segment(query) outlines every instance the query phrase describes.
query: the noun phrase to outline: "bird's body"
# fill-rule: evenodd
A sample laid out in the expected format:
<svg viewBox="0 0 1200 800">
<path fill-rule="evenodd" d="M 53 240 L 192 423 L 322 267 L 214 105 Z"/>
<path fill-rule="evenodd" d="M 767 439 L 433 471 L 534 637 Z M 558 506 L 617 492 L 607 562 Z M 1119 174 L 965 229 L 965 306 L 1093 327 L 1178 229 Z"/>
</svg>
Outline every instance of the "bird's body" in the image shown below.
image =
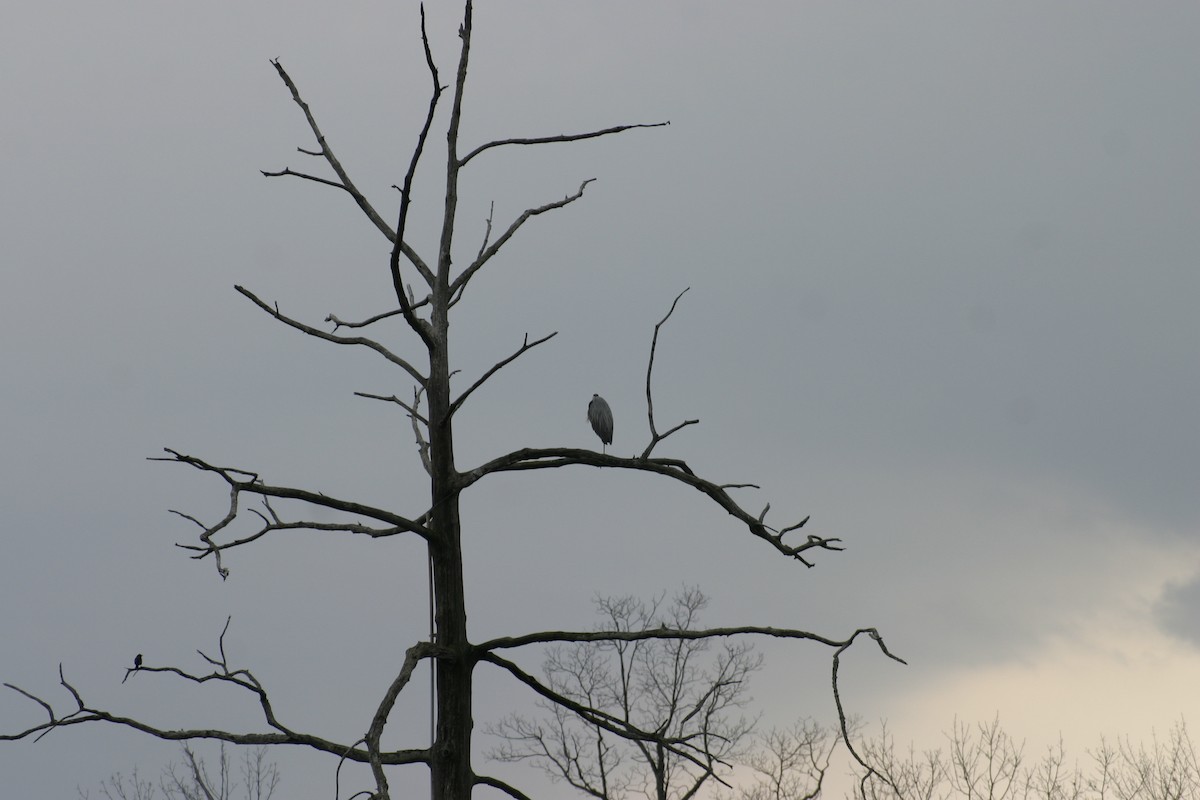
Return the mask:
<svg viewBox="0 0 1200 800">
<path fill-rule="evenodd" d="M 143 657 L 141 653 L 140 653 L 135 656 L 134 663 L 134 669 L 140 669 L 143 663 Z"/>
<path fill-rule="evenodd" d="M 593 394 L 593 397 L 588 406 L 587 418 L 596 434 L 601 440 L 604 447 L 613 442 L 613 418 L 611 410 L 607 402 L 597 394 Z"/>
</svg>

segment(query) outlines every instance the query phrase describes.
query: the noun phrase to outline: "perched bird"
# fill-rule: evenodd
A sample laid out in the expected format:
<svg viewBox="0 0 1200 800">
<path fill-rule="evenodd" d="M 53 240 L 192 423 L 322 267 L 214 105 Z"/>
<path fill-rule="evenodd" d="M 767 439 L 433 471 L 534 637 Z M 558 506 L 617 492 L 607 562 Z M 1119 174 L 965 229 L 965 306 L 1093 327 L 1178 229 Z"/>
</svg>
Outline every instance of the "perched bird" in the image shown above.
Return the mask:
<svg viewBox="0 0 1200 800">
<path fill-rule="evenodd" d="M 134 661 L 134 669 L 140 669 L 143 663 L 143 655 L 139 653 L 135 656 Z"/>
<path fill-rule="evenodd" d="M 611 410 L 607 402 L 597 394 L 593 394 L 592 400 L 589 402 L 587 417 L 594 431 L 601 440 L 604 446 L 612 443 L 613 438 L 613 418 Z"/>
</svg>

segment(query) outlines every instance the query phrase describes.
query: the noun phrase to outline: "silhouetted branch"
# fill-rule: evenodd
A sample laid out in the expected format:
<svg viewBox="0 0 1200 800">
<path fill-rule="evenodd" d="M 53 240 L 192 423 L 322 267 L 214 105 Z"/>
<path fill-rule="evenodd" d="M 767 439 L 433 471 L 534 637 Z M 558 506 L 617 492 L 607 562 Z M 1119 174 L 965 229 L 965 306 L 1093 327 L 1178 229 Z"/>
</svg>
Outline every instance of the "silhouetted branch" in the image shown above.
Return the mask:
<svg viewBox="0 0 1200 800">
<path fill-rule="evenodd" d="M 509 784 L 491 776 L 475 775 L 475 785 L 483 785 L 492 787 L 504 792 L 517 800 L 531 800 L 530 797 Z"/>
<path fill-rule="evenodd" d="M 547 700 L 572 712 L 590 724 L 597 726 L 627 740 L 653 743 L 686 760 L 710 774 L 718 781 L 728 786 L 720 777 L 712 773 L 712 765 L 703 763 L 692 751 L 707 755 L 702 746 L 692 743 L 689 738 L 679 739 L 664 736 L 657 732 L 645 731 L 626 721 L 598 709 L 580 704 L 551 689 L 510 661 L 489 651 L 478 654 L 478 660 L 498 666 L 512 674 L 516 679 Z"/>
<path fill-rule="evenodd" d="M 531 342 L 527 339 L 529 334 L 525 334 L 522 346 L 510 356 L 495 364 L 478 379 L 451 404 L 449 414 L 453 415 L 463 404 L 469 396 L 493 375 L 505 366 L 513 361 L 527 351 L 547 341 L 557 335 L 557 331 Z"/>
<path fill-rule="evenodd" d="M 365 398 L 394 403 L 400 406 L 407 411 L 409 416 L 424 425 L 428 425 L 428 421 L 417 409 L 417 403 L 410 404 L 405 401 L 400 400 L 396 395 L 385 396 L 364 392 L 355 391 L 354 395 Z M 419 387 L 414 391 L 420 392 Z"/>
<path fill-rule="evenodd" d="M 270 306 L 249 290 L 239 285 L 234 285 L 236 290 L 248 298 L 263 310 L 277 319 L 294 328 L 312 336 L 340 345 L 361 345 L 377 352 L 390 362 L 404 369 L 422 386 L 427 385 L 427 378 L 406 360 L 396 355 L 379 343 L 364 337 L 344 337 L 325 332 L 284 315 L 275 307 Z"/>
<path fill-rule="evenodd" d="M 841 698 L 838 680 L 841 656 L 851 646 L 858 636 L 865 633 L 875 641 L 884 655 L 902 664 L 908 665 L 906 661 L 896 656 L 889 651 L 881 636 L 875 628 L 860 628 L 845 642 L 840 645 L 834 655 L 832 662 L 831 683 L 843 741 L 854 760 L 866 770 L 860 781 L 860 790 L 865 793 L 865 784 L 872 775 L 890 786 L 900 794 L 898 787 L 887 777 L 878 772 L 862 758 L 852 743 L 847 719 Z"/>
<path fill-rule="evenodd" d="M 433 330 L 427 322 L 417 317 L 413 312 L 412 301 L 405 289 L 400 269 L 399 259 L 404 247 L 407 217 L 411 204 L 412 182 L 434 118 L 436 107 L 442 91 L 436 66 L 433 60 L 425 25 L 425 13 L 423 3 L 420 8 L 422 42 L 427 64 L 431 74 L 433 89 L 425 121 L 418 137 L 403 184 L 395 238 L 389 261 L 394 290 L 406 321 L 428 347 L 432 345 Z M 421 274 L 431 289 L 434 285 L 434 275 L 425 269 Z"/>
<path fill-rule="evenodd" d="M 383 753 L 380 747 L 380 741 L 385 727 L 400 693 L 410 681 L 413 672 L 421 660 L 435 655 L 437 649 L 434 644 L 427 642 L 418 642 L 407 650 L 401 669 L 388 688 L 376 711 L 364 740 L 369 756 L 369 762 L 379 790 L 383 796 L 387 796 L 387 780 L 383 768 Z"/>
<path fill-rule="evenodd" d="M 596 179 L 588 179 L 583 181 L 575 194 L 566 196 L 561 200 L 546 204 L 540 207 L 528 209 L 522 213 L 494 243 L 484 249 L 480 255 L 451 283 L 451 291 L 461 291 L 474 275 L 516 232 L 529 218 L 566 206 L 582 197 L 586 186 Z"/>
<path fill-rule="evenodd" d="M 841 641 L 803 630 L 760 626 L 737 626 L 690 630 L 686 629 L 658 628 L 643 630 L 557 631 L 543 631 L 517 636 L 495 638 L 476 645 L 474 649 L 478 652 L 517 648 L 535 644 L 560 643 L 578 643 L 616 641 L 630 642 L 649 640 L 695 640 L 748 635 L 765 636 L 775 638 L 809 640 L 832 647 L 843 649 L 853 642 L 853 638 Z"/>
<path fill-rule="evenodd" d="M 332 313 L 325 318 L 325 322 L 331 322 L 335 324 L 334 333 L 339 327 L 356 328 L 366 327 L 379 321 L 403 314 L 403 309 L 394 309 L 390 311 L 380 313 L 359 322 L 350 322 L 342 320 Z M 419 301 L 410 301 L 410 309 L 415 310 L 431 303 L 431 296 L 427 295 Z"/>
<path fill-rule="evenodd" d="M 669 126 L 671 121 L 666 121 L 658 123 L 622 125 L 579 134 L 570 134 L 530 138 L 512 138 L 492 141 L 477 147 L 459 161 L 459 167 L 465 166 L 467 162 L 486 150 L 497 147 L 509 145 L 532 145 L 552 143 L 579 141 L 617 133 L 636 128 L 649 128 Z"/>
<path fill-rule="evenodd" d="M 476 257 L 481 257 L 489 242 L 492 232 L 494 213 L 494 200 L 490 203 L 488 216 L 486 220 L 485 234 Z"/>
<path fill-rule="evenodd" d="M 769 542 L 781 553 L 795 558 L 808 567 L 814 566 L 800 554 L 809 550 L 816 549 L 841 551 L 840 538 L 828 538 L 811 535 L 800 545 L 789 545 L 782 542 L 783 532 L 764 524 L 766 509 L 757 518 L 744 510 L 720 485 L 698 477 L 685 463 L 677 459 L 625 458 L 578 449 L 566 448 L 524 448 L 499 457 L 460 475 L 463 489 L 488 474 L 511 471 L 549 469 L 575 465 L 636 470 L 660 474 L 691 486 L 706 495 L 745 525 L 752 534 Z M 789 526 L 785 530 L 796 530 L 798 524 Z"/>
<path fill-rule="evenodd" d="M 41 706 L 49 717 L 48 721 L 15 733 L 0 733 L 0 741 L 14 741 L 34 736 L 38 739 L 55 729 L 93 722 L 103 722 L 128 727 L 164 740 L 179 741 L 195 739 L 210 739 L 245 745 L 289 744 L 305 746 L 367 764 L 371 758 L 367 751 L 345 746 L 317 736 L 292 730 L 276 717 L 266 690 L 258 679 L 247 669 L 231 669 L 224 653 L 223 636 L 229 625 L 228 619 L 222 634 L 219 659 L 202 655 L 215 669 L 208 674 L 194 674 L 177 667 L 157 667 L 143 664 L 136 672 L 140 675 L 168 674 L 199 685 L 213 682 L 234 686 L 255 695 L 265 724 L 274 732 L 252 732 L 240 733 L 214 729 L 181 729 L 161 728 L 140 721 L 88 706 L 79 691 L 65 679 L 63 667 L 59 664 L 59 682 L 72 698 L 74 709 L 60 716 L 49 702 L 13 684 L 4 685 Z M 428 750 L 399 750 L 378 753 L 379 763 L 390 765 L 429 762 Z"/>
<path fill-rule="evenodd" d="M 677 295 L 666 315 L 655 326 L 646 375 L 646 395 L 648 420 L 652 438 L 640 456 L 644 459 L 649 457 L 657 443 L 686 426 L 699 423 L 698 419 L 685 420 L 661 435 L 657 431 L 654 420 L 653 403 L 651 388 L 651 381 L 659 331 L 673 313 L 677 304 L 682 297 L 691 287 L 687 287 Z"/>
<path fill-rule="evenodd" d="M 214 473 L 223 479 L 230 487 L 230 500 L 226 515 L 215 524 L 207 525 L 193 517 L 179 512 L 173 512 L 202 528 L 201 540 L 205 546 L 177 545 L 182 548 L 199 552 L 191 558 L 201 559 L 213 554 L 219 574 L 224 578 L 230 573 L 221 563 L 221 551 L 254 541 L 272 530 L 306 529 L 311 530 L 340 531 L 377 537 L 389 536 L 404 532 L 414 533 L 427 539 L 433 534 L 419 521 L 414 521 L 386 510 L 301 489 L 274 486 L 263 483 L 256 474 L 241 470 L 211 465 L 200 459 L 180 453 L 170 448 L 163 448 L 171 457 L 154 457 L 147 460 L 183 463 L 202 471 Z M 238 517 L 240 495 L 246 493 L 263 497 L 298 500 L 348 514 L 368 517 L 393 526 L 389 528 L 376 528 L 356 523 L 283 522 L 266 503 L 271 520 L 253 510 L 264 522 L 263 527 L 252 535 L 223 544 L 214 543 L 213 537 L 233 522 Z"/>
<path fill-rule="evenodd" d="M 340 183 L 294 172 L 289 169 L 277 172 L 262 171 L 263 175 L 269 177 L 291 175 L 311 180 L 344 190 L 349 194 L 372 223 L 392 242 L 396 242 L 396 235 L 353 182 L 321 132 L 308 105 L 302 98 L 296 86 L 278 59 L 270 61 L 289 90 L 293 99 L 302 110 L 313 134 L 321 149 L 317 152 L 300 149 L 305 154 L 323 156 L 339 178 Z M 415 251 L 401 243 L 404 254 L 428 282 L 432 285 L 432 273 Z"/>
</svg>

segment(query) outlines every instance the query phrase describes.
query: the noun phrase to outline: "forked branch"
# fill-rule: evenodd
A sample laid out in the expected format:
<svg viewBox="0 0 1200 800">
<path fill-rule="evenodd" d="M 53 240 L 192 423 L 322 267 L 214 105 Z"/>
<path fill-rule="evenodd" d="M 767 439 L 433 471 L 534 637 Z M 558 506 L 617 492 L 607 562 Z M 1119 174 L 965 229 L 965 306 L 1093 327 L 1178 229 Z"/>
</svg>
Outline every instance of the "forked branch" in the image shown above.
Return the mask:
<svg viewBox="0 0 1200 800">
<path fill-rule="evenodd" d="M 332 313 L 326 316 L 325 321 L 334 323 L 334 331 L 341 327 L 345 327 L 353 329 L 366 327 L 375 323 L 404 313 L 402 309 L 397 308 L 386 312 L 382 312 L 361 321 L 348 321 L 342 320 Z M 431 294 L 419 300 L 409 297 L 409 307 L 412 311 L 430 304 L 432 300 Z"/>
<path fill-rule="evenodd" d="M 432 464 L 429 451 L 429 445 L 422 427 L 428 430 L 428 419 L 419 410 L 423 389 L 419 387 L 413 387 L 413 399 L 411 404 L 401 400 L 395 395 L 385 396 L 362 392 L 355 392 L 356 396 L 395 403 L 407 411 L 411 424 L 420 459 L 427 474 L 432 475 Z"/>
<path fill-rule="evenodd" d="M 305 154 L 324 157 L 339 179 L 335 181 L 295 172 L 287 168 L 277 172 L 260 171 L 265 177 L 294 176 L 318 182 L 347 192 L 376 228 L 382 232 L 391 242 L 395 242 L 397 238 L 395 233 L 353 182 L 335 154 L 321 131 L 309 106 L 302 98 L 295 84 L 278 59 L 273 59 L 271 63 L 289 90 L 293 99 L 301 109 L 319 146 L 320 151 L 299 150 Z M 428 282 L 432 285 L 432 272 L 416 252 L 406 245 L 401 244 L 404 254 Z"/>
<path fill-rule="evenodd" d="M 419 642 L 408 649 L 401 669 L 390 685 L 376 711 L 364 740 L 369 756 L 369 762 L 374 777 L 382 795 L 386 796 L 387 778 L 383 768 L 385 763 L 380 741 L 385 727 L 400 693 L 409 682 L 416 667 L 423 659 L 435 656 L 437 651 L 436 646 L 428 642 Z"/>
<path fill-rule="evenodd" d="M 657 430 L 654 419 L 652 391 L 651 392 L 652 374 L 658 338 L 660 330 L 673 313 L 680 299 L 691 287 L 687 287 L 677 295 L 666 315 L 655 326 L 646 375 L 646 396 L 648 420 L 651 433 L 651 439 L 641 456 L 644 459 L 649 457 L 651 452 L 658 443 L 672 434 L 686 426 L 699 423 L 698 419 L 686 420 L 660 435 Z"/>
<path fill-rule="evenodd" d="M 134 675 L 167 674 L 198 685 L 213 683 L 230 685 L 253 695 L 259 707 L 267 732 L 234 732 L 216 729 L 182 729 L 164 728 L 89 706 L 76 688 L 65 679 L 63 667 L 59 665 L 59 683 L 71 696 L 75 708 L 63 714 L 57 713 L 50 702 L 12 684 L 3 685 L 40 705 L 48 717 L 47 721 L 14 733 L 0 733 L 0 741 L 13 741 L 32 737 L 40 738 L 52 730 L 92 722 L 106 722 L 131 728 L 164 740 L 181 741 L 196 739 L 211 739 L 243 745 L 289 744 L 302 745 L 360 763 L 370 763 L 373 757 L 378 763 L 389 765 L 399 764 L 428 763 L 430 757 L 428 749 L 412 749 L 372 753 L 354 746 L 350 747 L 318 736 L 294 730 L 282 723 L 275 714 L 266 689 L 249 669 L 231 669 L 225 653 L 224 637 L 229 625 L 228 619 L 220 638 L 219 655 L 211 656 L 199 651 L 200 656 L 214 669 L 206 674 L 191 673 L 179 667 L 139 664 Z M 417 658 L 428 657 L 428 653 L 420 651 Z"/>
<path fill-rule="evenodd" d="M 530 343 L 526 333 L 522 346 L 512 354 L 494 365 L 479 378 L 452 403 L 448 414 L 453 415 L 473 392 L 485 383 L 491 376 L 529 350 L 547 341 L 557 335 L 556 331 Z"/>
<path fill-rule="evenodd" d="M 873 776 L 890 786 L 896 793 L 897 798 L 905 794 L 900 791 L 892 779 L 881 774 L 865 761 L 855 748 L 851 740 L 848 720 L 841 698 L 839 684 L 840 657 L 854 642 L 859 635 L 866 634 L 873 639 L 886 656 L 902 664 L 908 663 L 891 653 L 876 628 L 860 628 L 845 642 L 839 646 L 833 657 L 831 677 L 832 690 L 839 719 L 839 725 L 843 740 L 852 757 L 865 771 L 860 782 L 860 789 L 865 789 L 868 780 Z"/>
<path fill-rule="evenodd" d="M 306 490 L 265 484 L 255 473 L 233 468 L 219 467 L 169 448 L 163 448 L 171 457 L 156 457 L 148 460 L 182 463 L 202 471 L 216 474 L 229 485 L 229 503 L 225 516 L 215 524 L 206 524 L 187 514 L 173 512 L 201 527 L 201 545 L 176 545 L 198 553 L 191 558 L 200 559 L 212 555 L 221 578 L 227 578 L 229 573 L 222 563 L 222 551 L 252 542 L 274 530 L 338 531 L 380 538 L 405 532 L 414 533 L 428 540 L 433 534 L 424 524 L 425 515 L 415 521 L 386 510 Z M 301 522 L 284 522 L 267 502 L 272 498 L 297 500 L 358 517 L 367 517 L 390 527 L 368 526 L 358 522 L 333 523 Z M 242 493 L 263 497 L 266 514 L 251 510 L 263 523 L 260 529 L 247 536 L 223 543 L 216 542 L 213 537 L 232 524 L 239 514 Z"/>
<path fill-rule="evenodd" d="M 664 736 L 660 731 L 645 731 L 627 721 L 598 709 L 581 704 L 553 690 L 514 663 L 491 652 L 485 652 L 478 656 L 480 661 L 493 664 L 507 671 L 519 681 L 550 702 L 574 713 L 589 724 L 594 725 L 627 740 L 654 744 L 691 763 L 727 786 L 726 782 L 712 772 L 713 766 L 711 757 L 705 750 L 703 744 L 696 744 L 689 739 Z M 708 759 L 710 763 L 705 763 L 702 758 Z"/>
<path fill-rule="evenodd" d="M 427 378 L 408 361 L 396 355 L 379 343 L 365 337 L 345 337 L 325 332 L 282 314 L 277 306 L 273 307 L 259 298 L 252 292 L 239 285 L 235 285 L 235 289 L 253 302 L 261 309 L 282 322 L 309 335 L 340 345 L 357 345 L 366 347 L 378 353 L 392 363 L 402 368 L 422 386 L 427 386 Z"/>
<path fill-rule="evenodd" d="M 550 469 L 576 465 L 650 472 L 668 477 L 690 486 L 706 495 L 745 525 L 752 534 L 767 541 L 780 552 L 799 561 L 809 568 L 814 565 L 801 554 L 814 549 L 842 551 L 841 539 L 809 535 L 806 541 L 793 545 L 783 543 L 783 535 L 800 527 L 808 520 L 777 530 L 764 522 L 769 505 L 756 517 L 744 509 L 729 495 L 724 486 L 701 478 L 684 462 L 678 459 L 644 458 L 624 458 L 588 450 L 568 448 L 525 448 L 504 455 L 460 475 L 460 485 L 464 488 L 488 474 L 512 471 Z"/>
<path fill-rule="evenodd" d="M 460 292 L 480 268 L 497 253 L 500 249 L 520 228 L 529 218 L 569 205 L 582 197 L 587 185 L 596 179 L 587 179 L 581 183 L 579 188 L 575 194 L 565 196 L 563 199 L 525 210 L 517 219 L 513 221 L 501 236 L 494 242 L 483 250 L 467 268 L 455 278 L 451 285 L 451 293 Z"/>
</svg>

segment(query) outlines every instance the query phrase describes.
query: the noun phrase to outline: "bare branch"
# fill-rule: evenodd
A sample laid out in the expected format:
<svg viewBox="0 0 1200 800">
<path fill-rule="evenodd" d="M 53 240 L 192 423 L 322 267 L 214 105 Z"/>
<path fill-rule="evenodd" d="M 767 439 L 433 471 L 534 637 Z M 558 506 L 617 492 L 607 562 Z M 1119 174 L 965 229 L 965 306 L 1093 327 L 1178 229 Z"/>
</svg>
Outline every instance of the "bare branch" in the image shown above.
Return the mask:
<svg viewBox="0 0 1200 800">
<path fill-rule="evenodd" d="M 293 99 L 302 110 L 313 134 L 321 149 L 317 152 L 301 149 L 302 154 L 323 156 L 337 175 L 340 183 L 294 172 L 289 169 L 274 173 L 262 172 L 268 177 L 291 175 L 319 182 L 345 191 L 349 194 L 375 227 L 394 243 L 397 239 L 396 235 L 361 192 L 357 188 L 339 161 L 320 130 L 308 104 L 303 100 L 295 84 L 278 59 L 270 61 L 289 90 Z M 401 244 L 404 254 L 428 282 L 432 283 L 432 274 L 421 258 L 409 246 Z"/>
<path fill-rule="evenodd" d="M 386 396 L 363 392 L 355 391 L 354 395 L 365 398 L 394 403 L 400 406 L 408 412 L 409 416 L 424 425 L 428 425 L 428 420 L 416 410 L 416 404 L 410 404 L 401 400 L 395 395 Z"/>
<path fill-rule="evenodd" d="M 276 717 L 265 688 L 248 669 L 231 669 L 226 661 L 222 643 L 220 659 L 205 657 L 215 668 L 208 674 L 193 674 L 176 667 L 141 666 L 137 674 L 168 674 L 199 685 L 213 682 L 232 685 L 255 695 L 265 724 L 274 732 L 253 732 L 239 733 L 215 729 L 181 729 L 161 728 L 133 719 L 88 706 L 77 689 L 66 680 L 60 664 L 59 669 L 59 683 L 70 695 L 76 708 L 65 715 L 59 715 L 48 702 L 16 686 L 5 684 L 9 688 L 42 706 L 49 716 L 49 721 L 15 733 L 0 733 L 0 741 L 15 741 L 35 736 L 40 738 L 52 730 L 92 722 L 103 722 L 128 727 L 164 740 L 181 741 L 196 739 L 210 739 L 245 745 L 289 744 L 302 745 L 367 764 L 371 758 L 365 750 L 350 748 L 317 736 L 291 730 Z M 379 753 L 379 761 L 384 764 L 428 763 L 428 750 L 400 750 Z"/>
<path fill-rule="evenodd" d="M 561 200 L 546 204 L 540 207 L 528 209 L 522 213 L 494 243 L 484 249 L 480 255 L 451 283 L 451 291 L 461 291 L 474 275 L 516 232 L 529 218 L 566 206 L 581 198 L 587 185 L 596 179 L 588 179 L 583 181 L 575 194 L 566 196 Z"/>
<path fill-rule="evenodd" d="M 326 185 L 331 187 L 345 190 L 347 188 L 343 184 L 323 178 L 305 173 L 297 172 L 287 167 L 282 170 L 273 172 L 265 170 L 259 170 L 264 177 L 271 177 L 292 176 Z"/>
<path fill-rule="evenodd" d="M 531 145 L 578 141 L 610 135 L 637 128 L 649 128 L 669 126 L 671 121 L 646 124 L 627 124 L 579 134 L 566 134 L 551 136 L 531 138 L 512 138 L 492 141 L 477 147 L 459 161 L 459 167 L 465 166 L 472 158 L 491 148 L 509 145 Z"/>
<path fill-rule="evenodd" d="M 379 343 L 364 337 L 343 337 L 325 332 L 283 315 L 278 309 L 267 304 L 250 291 L 239 285 L 235 285 L 235 289 L 273 317 L 298 330 L 315 337 L 340 345 L 361 345 L 373 350 L 381 355 L 389 361 L 405 370 L 422 386 L 426 385 L 427 379 L 408 361 L 396 355 Z"/>
<path fill-rule="evenodd" d="M 492 232 L 494 213 L 494 200 L 490 203 L 488 216 L 486 219 L 485 235 L 484 236 L 477 254 L 477 258 L 481 256 L 486 248 L 490 239 Z"/>
<path fill-rule="evenodd" d="M 659 732 L 644 731 L 628 722 L 600 710 L 582 705 L 554 691 L 510 661 L 490 652 L 484 652 L 478 656 L 480 661 L 493 664 L 506 670 L 522 683 L 544 698 L 571 711 L 590 724 L 595 725 L 622 738 L 636 741 L 651 742 L 688 761 L 711 774 L 712 764 L 706 764 L 690 751 L 703 753 L 703 749 L 689 741 L 662 736 Z M 720 777 L 713 774 L 714 779 L 728 786 Z"/>
<path fill-rule="evenodd" d="M 631 642 L 650 640 L 696 640 L 745 635 L 758 635 L 776 638 L 809 640 L 832 647 L 843 649 L 851 643 L 854 637 L 841 641 L 803 630 L 757 626 L 737 626 L 693 630 L 665 627 L 643 630 L 557 631 L 541 631 L 520 636 L 500 637 L 486 641 L 474 646 L 477 652 L 517 648 L 535 644 L 558 643 L 612 642 L 616 641 Z"/>
<path fill-rule="evenodd" d="M 332 313 L 326 316 L 325 321 L 334 323 L 334 333 L 339 327 L 356 328 L 366 327 L 379 321 L 403 314 L 403 309 L 394 309 L 390 311 L 380 313 L 359 322 L 350 322 L 342 320 Z M 430 294 L 418 301 L 410 299 L 410 309 L 414 310 L 430 304 L 432 299 Z"/>
<path fill-rule="evenodd" d="M 407 219 L 412 197 L 412 183 L 435 113 L 436 107 L 442 91 L 436 66 L 433 60 L 426 29 L 423 3 L 420 8 L 421 24 L 421 35 L 426 62 L 431 74 L 433 89 L 425 121 L 418 137 L 403 184 L 395 238 L 389 261 L 389 267 L 395 292 L 406 321 L 413 330 L 417 332 L 428 348 L 433 346 L 433 330 L 429 324 L 414 314 L 411 299 L 405 289 L 400 268 L 400 256 L 403 250 Z M 420 272 L 430 287 L 434 287 L 434 275 L 427 269 Z"/>
<path fill-rule="evenodd" d="M 655 325 L 646 376 L 646 395 L 648 420 L 652 438 L 640 456 L 644 459 L 649 457 L 657 443 L 686 426 L 699 423 L 699 419 L 686 420 L 660 435 L 655 427 L 651 386 L 652 373 L 658 337 L 661 328 L 674 312 L 677 304 L 682 297 L 691 287 L 687 287 L 676 296 L 667 315 Z"/>
<path fill-rule="evenodd" d="M 306 529 L 311 530 L 340 531 L 377 537 L 391 536 L 404 532 L 411 532 L 427 539 L 433 534 L 419 521 L 411 520 L 386 510 L 301 489 L 273 486 L 263 483 L 256 474 L 230 468 L 214 466 L 202 460 L 168 448 L 163 448 L 171 457 L 155 457 L 147 460 L 183 463 L 205 472 L 211 472 L 222 478 L 230 487 L 229 507 L 224 517 L 214 525 L 206 525 L 186 514 L 174 512 L 203 528 L 200 538 L 204 546 L 176 545 L 182 548 L 198 552 L 191 558 L 202 559 L 212 553 L 219 574 L 224 578 L 228 577 L 228 571 L 221 563 L 222 551 L 254 541 L 272 530 Z M 263 527 L 252 535 L 222 544 L 212 541 L 214 536 L 233 522 L 238 515 L 241 493 L 257 494 L 265 499 L 272 497 L 302 501 L 351 515 L 364 516 L 389 524 L 392 528 L 376 528 L 356 523 L 282 522 L 267 503 L 272 520 L 258 514 L 264 521 Z"/>
<path fill-rule="evenodd" d="M 410 681 L 413 672 L 420 661 L 435 654 L 436 648 L 432 643 L 419 642 L 407 650 L 401 669 L 390 685 L 376 711 L 364 740 L 369 756 L 369 762 L 378 787 L 381 793 L 386 797 L 387 779 L 383 769 L 383 753 L 380 748 L 380 741 L 385 727 L 400 693 Z"/>
<path fill-rule="evenodd" d="M 491 776 L 475 775 L 475 785 L 483 785 L 498 789 L 512 797 L 516 800 L 532 800 L 529 796 L 507 783 Z"/>
<path fill-rule="evenodd" d="M 687 464 L 676 459 L 623 458 L 587 450 L 564 448 L 525 448 L 507 454 L 460 475 L 463 489 L 490 473 L 512 471 L 546 469 L 575 465 L 636 470 L 657 473 L 689 485 L 706 495 L 745 525 L 752 534 L 767 541 L 780 552 L 798 560 L 809 568 L 814 565 L 800 554 L 813 549 L 841 551 L 840 538 L 809 536 L 806 541 L 798 545 L 783 544 L 783 533 L 765 524 L 762 518 L 753 516 L 732 499 L 722 486 L 696 476 Z M 786 530 L 794 530 L 799 525 L 792 525 Z"/>
<path fill-rule="evenodd" d="M 451 416 L 459 409 L 469 396 L 493 375 L 502 368 L 516 359 L 527 351 L 547 341 L 557 335 L 556 331 L 532 342 L 528 341 L 528 334 L 526 333 L 521 347 L 511 355 L 491 367 L 452 403 L 448 412 Z"/>
<path fill-rule="evenodd" d="M 907 662 L 891 653 L 886 646 L 881 636 L 875 628 L 860 628 L 845 642 L 840 645 L 834 655 L 832 662 L 831 681 L 833 694 L 838 715 L 842 739 L 854 760 L 866 771 L 860 782 L 860 788 L 865 792 L 865 785 L 869 778 L 873 776 L 885 782 L 900 794 L 898 787 L 887 777 L 881 774 L 865 761 L 855 748 L 852 742 L 847 718 L 841 698 L 838 680 L 841 656 L 854 642 L 858 636 L 865 633 L 875 641 L 885 656 L 907 666 Z"/>
</svg>

